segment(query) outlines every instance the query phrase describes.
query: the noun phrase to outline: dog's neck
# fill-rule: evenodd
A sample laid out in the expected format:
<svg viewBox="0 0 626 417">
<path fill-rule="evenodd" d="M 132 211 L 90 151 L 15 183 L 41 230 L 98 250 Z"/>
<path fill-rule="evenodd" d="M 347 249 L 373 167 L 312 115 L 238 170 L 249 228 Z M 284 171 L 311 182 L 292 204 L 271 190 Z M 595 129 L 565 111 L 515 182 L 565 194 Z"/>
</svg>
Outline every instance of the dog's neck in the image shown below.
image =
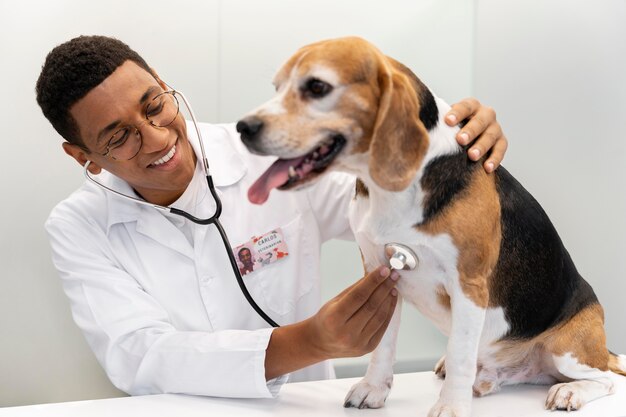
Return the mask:
<svg viewBox="0 0 626 417">
<path fill-rule="evenodd" d="M 407 213 L 411 213 L 411 218 L 406 220 L 412 224 L 422 223 L 423 215 L 421 210 L 416 214 L 416 208 L 421 208 L 425 195 L 421 185 L 421 180 L 425 169 L 432 160 L 440 156 L 461 152 L 462 148 L 457 142 L 455 137 L 459 130 L 458 126 L 450 127 L 445 123 L 444 118 L 450 107 L 446 102 L 435 96 L 435 100 L 439 115 L 437 124 L 428 132 L 429 138 L 429 147 L 422 163 L 411 183 L 407 188 L 399 192 L 392 192 L 382 188 L 374 182 L 370 175 L 366 164 L 358 164 L 366 168 L 355 174 L 362 181 L 366 188 L 367 197 L 370 201 L 370 214 L 378 219 L 388 218 L 395 219 L 406 217 Z M 357 194 L 357 198 L 362 197 Z"/>
</svg>

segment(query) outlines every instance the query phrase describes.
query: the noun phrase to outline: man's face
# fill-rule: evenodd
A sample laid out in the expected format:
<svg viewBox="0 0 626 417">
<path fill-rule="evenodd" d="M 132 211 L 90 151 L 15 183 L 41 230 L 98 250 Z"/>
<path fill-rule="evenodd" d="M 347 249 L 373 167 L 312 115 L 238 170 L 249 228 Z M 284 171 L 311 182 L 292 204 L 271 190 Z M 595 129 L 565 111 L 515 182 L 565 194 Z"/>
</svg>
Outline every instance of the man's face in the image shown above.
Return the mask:
<svg viewBox="0 0 626 417">
<path fill-rule="evenodd" d="M 184 117 L 179 113 L 173 123 L 165 127 L 157 128 L 147 123 L 145 116 L 146 107 L 156 95 L 166 90 L 165 86 L 155 79 L 150 73 L 131 61 L 126 61 L 101 83 L 71 107 L 70 113 L 77 122 L 82 140 L 91 153 L 86 153 L 74 145 L 64 145 L 66 152 L 82 163 L 86 160 L 92 160 L 93 172 L 104 169 L 126 181 L 147 201 L 158 204 L 167 205 L 175 201 L 184 191 L 191 180 L 195 169 L 196 157 L 188 141 Z M 119 128 L 130 125 L 138 127 L 144 143 L 136 157 L 126 161 L 100 156 L 106 152 L 109 139 Z M 175 153 L 169 161 L 156 165 L 154 163 L 170 152 L 175 145 Z"/>
<path fill-rule="evenodd" d="M 250 264 L 251 262 L 251 254 L 249 250 L 243 250 L 239 252 L 239 258 L 242 263 L 246 265 Z"/>
</svg>

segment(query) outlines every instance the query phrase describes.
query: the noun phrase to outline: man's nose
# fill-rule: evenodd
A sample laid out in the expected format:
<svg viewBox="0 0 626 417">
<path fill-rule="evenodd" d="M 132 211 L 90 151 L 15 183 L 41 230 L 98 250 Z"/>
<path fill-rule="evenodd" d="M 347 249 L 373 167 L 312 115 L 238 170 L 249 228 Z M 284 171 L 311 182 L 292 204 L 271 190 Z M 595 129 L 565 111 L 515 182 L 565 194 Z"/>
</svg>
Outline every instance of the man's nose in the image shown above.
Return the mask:
<svg viewBox="0 0 626 417">
<path fill-rule="evenodd" d="M 150 153 L 163 150 L 168 145 L 171 134 L 170 129 L 163 127 L 157 127 L 145 121 L 141 126 L 138 126 L 142 139 L 143 143 L 142 149 L 144 153 Z"/>
<path fill-rule="evenodd" d="M 239 132 L 244 143 L 254 141 L 259 135 L 262 129 L 264 124 L 262 120 L 257 117 L 253 116 L 249 116 L 239 121 L 236 125 L 236 130 Z"/>
</svg>

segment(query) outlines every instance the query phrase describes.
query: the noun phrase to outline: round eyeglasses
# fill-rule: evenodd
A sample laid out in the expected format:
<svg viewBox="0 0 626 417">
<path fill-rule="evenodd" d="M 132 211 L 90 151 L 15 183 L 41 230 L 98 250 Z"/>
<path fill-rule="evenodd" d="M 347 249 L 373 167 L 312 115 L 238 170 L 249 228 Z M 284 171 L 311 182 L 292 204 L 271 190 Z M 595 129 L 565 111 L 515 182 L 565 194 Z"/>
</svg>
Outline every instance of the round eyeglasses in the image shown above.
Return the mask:
<svg viewBox="0 0 626 417">
<path fill-rule="evenodd" d="M 115 132 L 107 143 L 106 150 L 101 156 L 108 156 L 116 160 L 129 160 L 135 157 L 141 149 L 143 142 L 141 132 L 137 126 L 124 126 Z M 176 118 L 179 112 L 179 103 L 174 90 L 170 90 L 161 93 L 153 98 L 146 108 L 145 113 L 145 117 L 149 124 L 156 128 L 161 128 L 169 126 Z"/>
</svg>

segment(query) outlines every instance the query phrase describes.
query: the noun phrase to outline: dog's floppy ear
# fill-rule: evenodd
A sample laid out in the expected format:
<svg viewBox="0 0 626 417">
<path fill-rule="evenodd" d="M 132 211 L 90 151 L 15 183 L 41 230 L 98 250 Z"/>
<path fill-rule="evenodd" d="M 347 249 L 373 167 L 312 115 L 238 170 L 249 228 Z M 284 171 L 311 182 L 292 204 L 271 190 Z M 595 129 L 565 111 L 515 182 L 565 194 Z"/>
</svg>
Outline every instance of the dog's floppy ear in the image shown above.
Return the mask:
<svg viewBox="0 0 626 417">
<path fill-rule="evenodd" d="M 420 118 L 420 105 L 412 78 L 415 77 L 409 69 L 387 57 L 381 57 L 378 79 L 381 93 L 375 124 L 370 145 L 369 171 L 372 178 L 380 187 L 390 191 L 400 191 L 406 188 L 411 182 L 420 166 L 428 147 L 428 134 Z"/>
</svg>

